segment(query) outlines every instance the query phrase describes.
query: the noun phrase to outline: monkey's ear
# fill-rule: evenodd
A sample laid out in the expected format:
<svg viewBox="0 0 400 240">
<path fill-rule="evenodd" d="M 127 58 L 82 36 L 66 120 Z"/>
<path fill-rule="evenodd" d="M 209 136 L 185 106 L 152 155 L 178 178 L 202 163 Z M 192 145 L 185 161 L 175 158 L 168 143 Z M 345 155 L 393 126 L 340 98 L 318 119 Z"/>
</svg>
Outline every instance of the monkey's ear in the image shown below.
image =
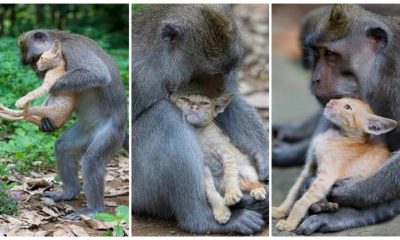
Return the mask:
<svg viewBox="0 0 400 240">
<path fill-rule="evenodd" d="M 61 46 L 59 41 L 58 40 L 54 40 L 53 44 L 51 48 L 51 52 L 56 55 L 61 54 Z"/>
<path fill-rule="evenodd" d="M 373 45 L 373 49 L 376 51 L 379 51 L 383 49 L 387 46 L 388 42 L 388 35 L 387 31 L 380 27 L 370 27 L 366 32 L 367 37 L 370 39 Z"/>
<path fill-rule="evenodd" d="M 171 23 L 165 23 L 167 22 L 163 23 L 162 28 L 161 36 L 163 40 L 164 41 L 171 45 L 175 45 L 178 40 L 181 39 L 184 33 L 183 29 L 181 26 Z"/>
<path fill-rule="evenodd" d="M 216 99 L 216 112 L 219 113 L 223 112 L 225 109 L 233 99 L 235 94 L 234 93 L 228 92 L 223 94 Z"/>
<path fill-rule="evenodd" d="M 386 133 L 392 130 L 397 126 L 397 122 L 391 119 L 386 118 L 378 116 L 372 114 L 368 114 L 366 119 L 364 122 L 363 127 L 364 131 L 370 134 L 376 135 L 380 135 L 381 134 Z"/>
</svg>

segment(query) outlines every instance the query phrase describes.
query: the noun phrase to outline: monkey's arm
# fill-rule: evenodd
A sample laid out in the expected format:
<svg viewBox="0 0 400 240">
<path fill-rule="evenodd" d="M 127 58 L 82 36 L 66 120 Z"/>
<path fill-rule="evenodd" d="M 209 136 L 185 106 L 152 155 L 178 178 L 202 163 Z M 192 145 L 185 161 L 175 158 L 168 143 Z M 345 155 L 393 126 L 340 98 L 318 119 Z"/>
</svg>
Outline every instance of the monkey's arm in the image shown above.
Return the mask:
<svg viewBox="0 0 400 240">
<path fill-rule="evenodd" d="M 377 173 L 362 181 L 354 183 L 352 180 L 343 180 L 337 183 L 337 187 L 334 187 L 330 193 L 330 197 L 333 202 L 337 202 L 341 206 L 347 206 L 359 208 L 364 208 L 371 207 L 400 198 L 400 189 L 398 168 L 400 170 L 400 152 L 396 152 L 388 161 Z"/>
<path fill-rule="evenodd" d="M 277 141 L 282 142 L 294 143 L 307 139 L 311 138 L 315 130 L 322 115 L 322 108 L 319 108 L 317 111 L 303 121 L 296 125 L 282 124 L 274 124 L 272 127 L 273 136 Z"/>
<path fill-rule="evenodd" d="M 320 232 L 324 233 L 329 232 L 336 232 L 351 228 L 359 227 L 373 224 L 388 220 L 394 217 L 400 213 L 400 200 L 396 200 L 391 202 L 380 205 L 378 207 L 363 209 L 343 208 L 339 208 L 337 212 L 333 213 L 328 213 L 312 215 L 305 219 L 296 230 L 295 229 L 296 234 L 305 235 L 310 235 L 315 232 Z"/>
<path fill-rule="evenodd" d="M 92 88 L 103 87 L 109 84 L 112 80 L 109 70 L 101 60 L 97 58 L 92 58 L 90 62 L 86 63 L 82 67 L 78 67 L 68 70 L 64 75 L 59 78 L 50 90 L 50 94 L 63 93 L 70 93 L 82 91 Z"/>
</svg>

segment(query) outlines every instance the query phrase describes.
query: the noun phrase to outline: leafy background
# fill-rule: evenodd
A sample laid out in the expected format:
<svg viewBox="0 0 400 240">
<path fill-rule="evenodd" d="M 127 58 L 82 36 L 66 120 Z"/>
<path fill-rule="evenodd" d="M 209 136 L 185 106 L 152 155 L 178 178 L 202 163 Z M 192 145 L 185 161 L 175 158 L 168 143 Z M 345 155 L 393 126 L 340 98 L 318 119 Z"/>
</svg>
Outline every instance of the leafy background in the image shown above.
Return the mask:
<svg viewBox="0 0 400 240">
<path fill-rule="evenodd" d="M 128 97 L 129 41 L 129 9 L 127 4 L 91 4 L 40 4 L 36 5 L 18 4 L 0 4 L 0 103 L 13 109 L 16 100 L 40 85 L 41 81 L 30 68 L 21 64 L 17 44 L 17 38 L 22 32 L 38 28 L 60 29 L 84 35 L 93 39 L 104 48 L 104 50 L 112 56 L 118 65 Z M 54 144 L 57 137 L 75 121 L 73 117 L 62 129 L 50 134 L 40 132 L 37 126 L 23 121 L 12 122 L 0 119 L 0 180 L 10 174 L 11 168 L 23 173 L 32 170 L 40 170 L 47 167 L 53 167 L 55 161 L 54 152 Z M 42 103 L 44 98 L 35 101 L 33 105 Z"/>
</svg>

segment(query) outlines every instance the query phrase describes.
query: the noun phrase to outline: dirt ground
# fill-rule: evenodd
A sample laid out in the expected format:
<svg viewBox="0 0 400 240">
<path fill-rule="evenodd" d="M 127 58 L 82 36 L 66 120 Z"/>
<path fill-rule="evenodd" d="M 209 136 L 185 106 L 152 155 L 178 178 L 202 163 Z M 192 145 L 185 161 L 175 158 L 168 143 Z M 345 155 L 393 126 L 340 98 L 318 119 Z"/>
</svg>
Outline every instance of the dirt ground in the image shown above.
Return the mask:
<svg viewBox="0 0 400 240">
<path fill-rule="evenodd" d="M 23 183 L 10 189 L 14 196 L 18 196 L 20 203 L 18 214 L 15 216 L 0 214 L 0 236 L 102 236 L 108 229 L 112 230 L 116 223 L 104 223 L 98 220 L 74 221 L 70 221 L 64 220 L 65 215 L 70 213 L 74 209 L 82 208 L 86 206 L 86 200 L 82 191 L 74 200 L 56 203 L 49 199 L 42 196 L 43 191 L 55 188 L 60 189 L 61 187 L 54 183 L 53 179 L 56 174 L 55 169 L 48 169 L 41 172 L 28 174 L 23 176 L 14 173 L 11 180 Z M 107 166 L 107 172 L 105 182 L 105 197 L 106 212 L 114 215 L 116 207 L 120 205 L 129 206 L 129 157 L 121 155 L 112 160 Z M 129 225 L 125 224 L 123 226 L 127 236 L 129 232 Z"/>
<path fill-rule="evenodd" d="M 316 111 L 318 105 L 316 101 L 309 91 L 308 84 L 310 77 L 310 72 L 303 69 L 300 65 L 300 51 L 298 43 L 298 36 L 300 29 L 300 23 L 303 16 L 309 11 L 323 5 L 280 5 L 273 4 L 272 9 L 272 82 L 272 123 L 297 123 Z M 282 168 L 275 168 L 272 168 L 272 188 L 271 192 L 272 200 L 272 206 L 278 206 L 284 199 L 286 195 L 300 173 L 302 167 Z M 313 234 L 316 236 L 394 236 L 398 235 L 398 227 L 400 224 L 400 215 L 392 220 L 379 224 L 359 228 L 349 229 L 338 233 L 322 234 Z M 271 232 L 272 236 L 294 236 L 294 233 L 277 231 L 276 226 L 277 221 L 273 220 L 271 224 Z"/>
<path fill-rule="evenodd" d="M 266 128 L 268 128 L 269 113 L 268 58 L 269 53 L 268 48 L 268 37 L 269 33 L 268 24 L 268 5 L 232 5 L 233 12 L 237 19 L 245 41 L 245 56 L 239 72 L 240 86 L 240 90 L 250 104 L 255 107 L 262 118 Z M 132 236 L 194 236 L 191 234 L 183 231 L 178 228 L 175 222 L 172 221 L 162 220 L 133 216 L 132 226 L 133 232 Z M 269 236 L 268 226 L 264 231 L 256 236 Z M 211 236 L 220 236 L 214 234 Z"/>
</svg>

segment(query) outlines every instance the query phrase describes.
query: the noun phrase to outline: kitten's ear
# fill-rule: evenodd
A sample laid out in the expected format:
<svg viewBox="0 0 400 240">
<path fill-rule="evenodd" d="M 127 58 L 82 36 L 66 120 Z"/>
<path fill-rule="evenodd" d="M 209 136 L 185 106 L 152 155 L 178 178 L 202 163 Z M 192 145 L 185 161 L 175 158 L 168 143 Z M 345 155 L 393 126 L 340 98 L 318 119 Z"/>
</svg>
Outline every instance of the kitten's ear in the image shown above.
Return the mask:
<svg viewBox="0 0 400 240">
<path fill-rule="evenodd" d="M 53 44 L 51 48 L 51 53 L 55 54 L 56 55 L 60 55 L 61 53 L 61 45 L 59 41 L 58 40 L 54 40 Z"/>
<path fill-rule="evenodd" d="M 397 122 L 391 119 L 386 118 L 371 114 L 368 114 L 367 117 L 364 122 L 362 127 L 364 131 L 370 134 L 376 135 L 380 135 L 381 134 L 386 133 L 392 130 L 397 126 Z"/>
<path fill-rule="evenodd" d="M 236 94 L 228 92 L 223 94 L 216 99 L 216 112 L 218 113 L 222 113 L 224 110 L 229 104 L 233 99 L 235 95 Z"/>
</svg>

